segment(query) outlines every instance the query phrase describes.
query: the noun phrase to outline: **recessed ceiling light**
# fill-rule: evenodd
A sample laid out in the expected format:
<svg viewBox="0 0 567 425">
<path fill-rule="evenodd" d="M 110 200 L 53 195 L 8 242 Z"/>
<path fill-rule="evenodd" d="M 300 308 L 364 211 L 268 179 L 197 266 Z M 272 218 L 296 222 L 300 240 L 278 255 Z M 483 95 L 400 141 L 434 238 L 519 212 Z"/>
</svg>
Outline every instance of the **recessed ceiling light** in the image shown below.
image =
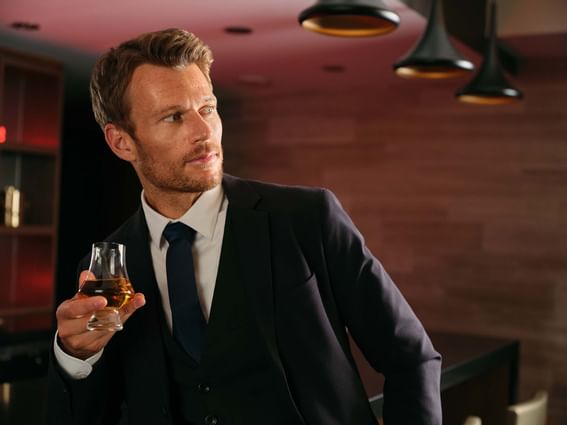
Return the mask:
<svg viewBox="0 0 567 425">
<path fill-rule="evenodd" d="M 268 77 L 262 75 L 256 74 L 246 74 L 238 77 L 238 82 L 244 85 L 258 87 L 266 87 L 271 86 L 272 82 Z"/>
<path fill-rule="evenodd" d="M 229 26 L 223 29 L 226 33 L 238 35 L 247 35 L 252 33 L 253 32 L 252 28 L 243 26 Z"/>
<path fill-rule="evenodd" d="M 31 31 L 36 31 L 40 29 L 40 25 L 37 23 L 22 21 L 16 21 L 12 23 L 11 22 L 11 27 L 18 30 Z"/>
<path fill-rule="evenodd" d="M 328 65 L 324 65 L 322 68 L 324 71 L 334 73 L 340 73 L 345 72 L 346 68 L 342 65 L 336 64 L 332 64 Z"/>
</svg>

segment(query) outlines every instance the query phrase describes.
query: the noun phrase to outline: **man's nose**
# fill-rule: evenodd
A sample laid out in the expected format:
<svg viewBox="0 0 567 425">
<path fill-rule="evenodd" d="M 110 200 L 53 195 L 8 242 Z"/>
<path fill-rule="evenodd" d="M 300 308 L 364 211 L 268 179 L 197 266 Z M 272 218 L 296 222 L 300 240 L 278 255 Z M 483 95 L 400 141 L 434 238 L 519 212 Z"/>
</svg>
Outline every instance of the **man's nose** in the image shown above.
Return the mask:
<svg viewBox="0 0 567 425">
<path fill-rule="evenodd" d="M 192 142 L 200 142 L 208 140 L 212 137 L 213 130 L 210 122 L 198 112 L 194 112 L 191 118 L 188 123 Z"/>
</svg>

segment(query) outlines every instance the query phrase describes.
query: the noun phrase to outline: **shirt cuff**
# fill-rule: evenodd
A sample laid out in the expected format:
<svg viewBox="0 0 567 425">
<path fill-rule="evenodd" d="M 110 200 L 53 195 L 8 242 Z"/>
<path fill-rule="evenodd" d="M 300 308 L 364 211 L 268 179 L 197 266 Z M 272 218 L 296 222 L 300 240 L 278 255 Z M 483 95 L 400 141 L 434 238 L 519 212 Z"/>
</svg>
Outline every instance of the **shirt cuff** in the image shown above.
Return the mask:
<svg viewBox="0 0 567 425">
<path fill-rule="evenodd" d="M 58 335 L 56 332 L 54 340 L 54 355 L 59 365 L 67 374 L 72 379 L 78 380 L 87 378 L 92 371 L 93 367 L 101 357 L 105 349 L 103 349 L 94 355 L 84 360 L 76 358 L 64 352 L 62 348 L 59 346 L 58 339 Z"/>
</svg>

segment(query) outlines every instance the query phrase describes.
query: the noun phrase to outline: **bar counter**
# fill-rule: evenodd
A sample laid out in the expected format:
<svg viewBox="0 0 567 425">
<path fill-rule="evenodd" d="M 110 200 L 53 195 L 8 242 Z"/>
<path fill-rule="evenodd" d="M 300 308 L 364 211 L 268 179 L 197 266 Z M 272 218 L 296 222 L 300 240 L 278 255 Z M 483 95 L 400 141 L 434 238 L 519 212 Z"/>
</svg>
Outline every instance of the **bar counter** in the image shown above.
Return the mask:
<svg viewBox="0 0 567 425">
<path fill-rule="evenodd" d="M 462 425 L 466 417 L 470 415 L 481 416 L 484 425 L 501 425 L 506 423 L 506 406 L 517 401 L 519 347 L 518 341 L 481 336 L 442 333 L 429 331 L 434 347 L 443 355 L 443 365 L 441 383 L 444 425 Z M 11 382 L 9 397 L 11 401 L 6 404 L 6 393 L 0 399 L 0 423 L 36 423 L 45 416 L 46 386 L 45 377 L 49 345 L 52 343 L 53 333 L 48 331 L 22 335 L 0 335 L 0 382 L 5 393 L 7 388 L 5 383 Z M 359 370 L 374 413 L 379 419 L 382 411 L 382 390 L 384 378 L 370 367 L 353 343 L 353 354 Z M 29 409 L 29 399 L 36 399 L 36 409 Z"/>
<path fill-rule="evenodd" d="M 472 415 L 481 417 L 484 425 L 500 425 L 506 423 L 506 406 L 517 402 L 519 351 L 519 341 L 475 335 L 455 334 L 429 331 L 430 337 L 435 347 L 443 357 L 441 384 L 444 425 L 462 425 L 466 417 Z M 379 419 L 382 415 L 383 396 L 382 391 L 384 379 L 369 366 L 356 346 L 353 344 L 352 350 L 374 413 Z"/>
</svg>

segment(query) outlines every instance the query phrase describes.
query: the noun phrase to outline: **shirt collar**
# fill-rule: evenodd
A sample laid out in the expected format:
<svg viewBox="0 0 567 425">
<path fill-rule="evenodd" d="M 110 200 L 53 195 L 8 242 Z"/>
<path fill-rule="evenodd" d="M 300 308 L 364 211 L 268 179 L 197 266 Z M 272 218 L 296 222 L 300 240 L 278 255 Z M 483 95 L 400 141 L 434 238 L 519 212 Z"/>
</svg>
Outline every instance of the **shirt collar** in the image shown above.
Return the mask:
<svg viewBox="0 0 567 425">
<path fill-rule="evenodd" d="M 141 194 L 141 201 L 143 210 L 149 230 L 151 240 L 161 246 L 161 239 L 163 231 L 168 223 L 178 221 L 194 229 L 197 233 L 210 240 L 213 238 L 217 220 L 224 196 L 223 186 L 219 184 L 213 188 L 202 193 L 194 204 L 178 220 L 172 220 L 162 215 L 156 211 L 146 202 L 143 190 Z"/>
</svg>

